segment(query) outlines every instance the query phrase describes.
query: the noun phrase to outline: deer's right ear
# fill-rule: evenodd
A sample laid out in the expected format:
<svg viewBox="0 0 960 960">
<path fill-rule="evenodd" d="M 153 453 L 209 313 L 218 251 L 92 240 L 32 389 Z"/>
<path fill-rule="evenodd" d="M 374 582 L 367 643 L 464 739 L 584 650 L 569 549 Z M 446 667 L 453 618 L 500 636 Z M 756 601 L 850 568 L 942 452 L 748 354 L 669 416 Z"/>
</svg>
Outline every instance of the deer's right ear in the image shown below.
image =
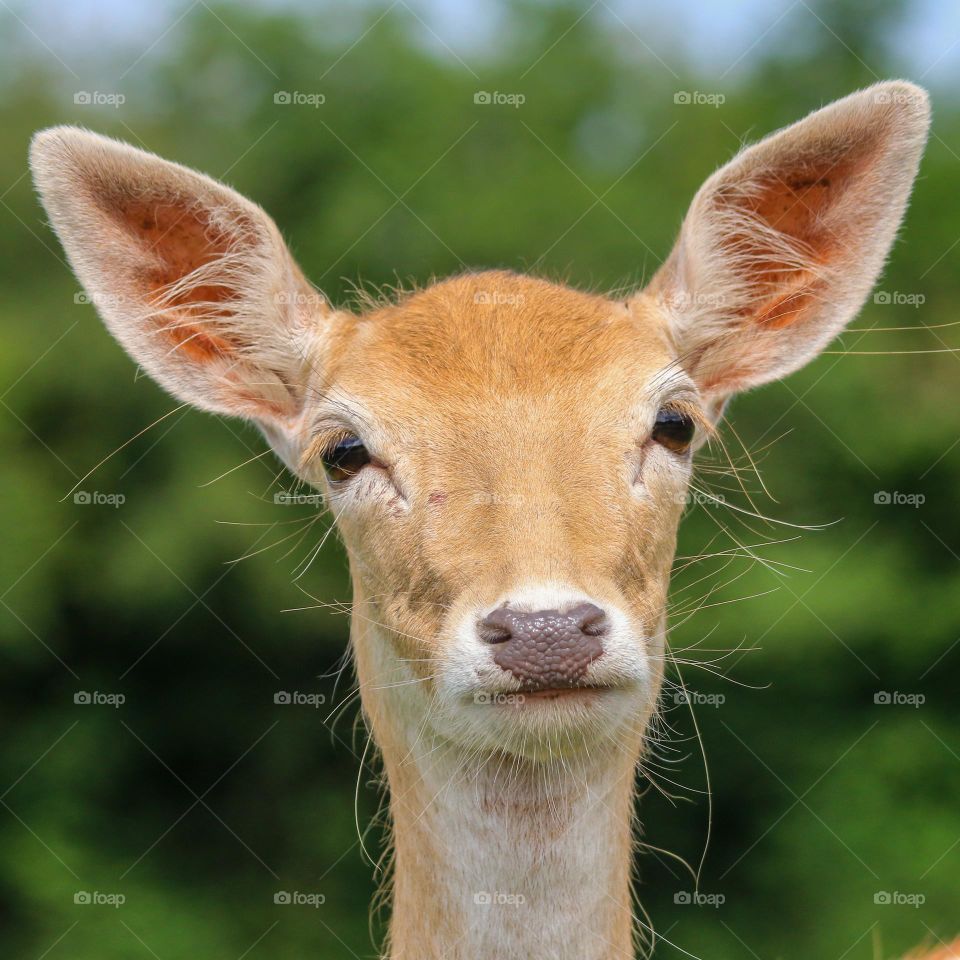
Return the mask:
<svg viewBox="0 0 960 960">
<path fill-rule="evenodd" d="M 301 413 L 316 346 L 329 311 L 324 299 L 310 287 L 290 255 L 273 221 L 257 206 L 213 179 L 125 144 L 75 127 L 55 127 L 37 133 L 31 147 L 31 168 L 41 199 L 75 272 L 108 327 L 133 358 L 175 396 L 207 410 L 255 419 L 271 434 L 292 427 Z"/>
</svg>

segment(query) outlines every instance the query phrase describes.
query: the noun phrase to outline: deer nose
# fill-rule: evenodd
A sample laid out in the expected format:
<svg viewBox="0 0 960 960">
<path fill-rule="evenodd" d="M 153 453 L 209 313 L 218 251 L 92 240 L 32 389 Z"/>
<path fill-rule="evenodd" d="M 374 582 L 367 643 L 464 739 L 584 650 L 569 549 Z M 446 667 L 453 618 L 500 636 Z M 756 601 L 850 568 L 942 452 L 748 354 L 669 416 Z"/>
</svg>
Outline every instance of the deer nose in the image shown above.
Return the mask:
<svg viewBox="0 0 960 960">
<path fill-rule="evenodd" d="M 513 675 L 529 691 L 580 686 L 590 664 L 604 653 L 603 638 L 609 631 L 609 622 L 604 610 L 592 603 L 582 603 L 563 613 L 554 609 L 531 612 L 519 611 L 504 604 L 478 622 L 478 633 L 481 640 L 492 647 L 492 656 L 496 664 Z"/>
</svg>

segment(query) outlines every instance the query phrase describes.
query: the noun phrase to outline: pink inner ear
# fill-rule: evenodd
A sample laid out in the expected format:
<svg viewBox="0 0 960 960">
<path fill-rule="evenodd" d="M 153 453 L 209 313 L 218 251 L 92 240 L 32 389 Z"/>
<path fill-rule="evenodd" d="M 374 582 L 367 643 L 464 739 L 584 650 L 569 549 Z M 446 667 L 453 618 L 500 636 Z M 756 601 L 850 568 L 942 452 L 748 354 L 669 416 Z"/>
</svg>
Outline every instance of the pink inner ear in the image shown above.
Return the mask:
<svg viewBox="0 0 960 960">
<path fill-rule="evenodd" d="M 858 144 L 853 147 L 839 145 L 812 158 L 761 173 L 751 181 L 749 191 L 743 192 L 736 186 L 718 191 L 714 201 L 720 211 L 730 213 L 743 213 L 747 218 L 742 229 L 733 229 L 721 242 L 743 265 L 742 271 L 757 293 L 740 314 L 753 322 L 776 330 L 791 325 L 823 293 L 819 269 L 844 256 L 848 230 L 855 229 L 855 224 L 841 222 L 830 214 L 864 168 L 872 150 L 872 144 Z M 770 228 L 802 248 L 806 265 L 788 261 L 766 239 L 763 231 L 750 229 L 751 222 Z"/>
<path fill-rule="evenodd" d="M 125 195 L 121 197 L 104 198 L 101 208 L 132 237 L 146 255 L 142 264 L 136 267 L 136 283 L 148 302 L 164 306 L 164 312 L 155 321 L 164 336 L 194 362 L 208 363 L 234 354 L 241 345 L 222 335 L 211 333 L 204 321 L 233 314 L 231 303 L 239 299 L 237 291 L 228 285 L 212 283 L 191 285 L 171 296 L 169 288 L 199 268 L 222 258 L 255 232 L 247 217 L 233 215 L 229 232 L 212 221 L 209 209 L 185 202 L 179 196 L 163 196 L 144 199 Z M 190 323 L 192 317 L 201 322 Z"/>
</svg>

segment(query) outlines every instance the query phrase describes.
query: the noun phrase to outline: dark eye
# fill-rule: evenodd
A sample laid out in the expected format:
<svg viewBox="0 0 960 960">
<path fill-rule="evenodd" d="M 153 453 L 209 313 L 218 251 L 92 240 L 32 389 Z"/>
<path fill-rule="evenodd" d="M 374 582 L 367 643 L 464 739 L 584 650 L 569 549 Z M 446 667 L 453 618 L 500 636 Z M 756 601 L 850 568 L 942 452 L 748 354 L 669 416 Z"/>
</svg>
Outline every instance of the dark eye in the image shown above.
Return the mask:
<svg viewBox="0 0 960 960">
<path fill-rule="evenodd" d="M 680 411 L 668 408 L 663 408 L 658 413 L 652 433 L 652 439 L 673 452 L 680 454 L 687 452 L 692 442 L 695 431 L 695 423 L 691 417 Z"/>
<path fill-rule="evenodd" d="M 333 445 L 327 448 L 321 456 L 321 460 L 330 480 L 336 482 L 344 481 L 354 476 L 366 465 L 370 462 L 370 456 L 362 441 L 358 437 L 350 435 L 341 439 Z"/>
</svg>

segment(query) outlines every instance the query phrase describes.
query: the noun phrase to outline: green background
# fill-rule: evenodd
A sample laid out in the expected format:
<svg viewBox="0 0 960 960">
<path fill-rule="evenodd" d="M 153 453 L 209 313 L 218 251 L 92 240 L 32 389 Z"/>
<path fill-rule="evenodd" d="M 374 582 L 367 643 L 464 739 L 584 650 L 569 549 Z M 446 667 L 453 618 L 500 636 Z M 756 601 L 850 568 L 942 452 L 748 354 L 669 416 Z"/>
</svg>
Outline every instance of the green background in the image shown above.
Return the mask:
<svg viewBox="0 0 960 960">
<path fill-rule="evenodd" d="M 288 540 L 312 510 L 272 502 L 289 485 L 253 428 L 182 410 L 174 402 L 135 370 L 84 302 L 32 192 L 24 158 L 32 131 L 55 122 L 81 123 L 224 178 L 272 213 L 311 280 L 340 302 L 355 283 L 422 281 L 472 266 L 526 269 L 593 289 L 631 288 L 664 258 L 695 187 L 744 140 L 759 136 L 838 96 L 904 69 L 889 44 L 913 15 L 909 3 L 801 5 L 729 72 L 699 67 L 676 36 L 648 36 L 595 8 L 522 3 L 496 7 L 496 41 L 454 55 L 405 4 L 359 10 L 329 5 L 306 12 L 198 4 L 127 45 L 81 46 L 63 63 L 22 16 L 1 13 L 0 261 L 5 279 L 0 313 L 0 511 L 4 541 L 0 557 L 0 953 L 18 959 L 373 957 L 380 923 L 367 924 L 375 871 L 360 849 L 357 822 L 377 857 L 378 768 L 365 748 L 349 670 L 337 681 L 348 634 L 343 609 L 288 610 L 350 600 L 344 555 L 334 535 L 299 579 L 328 521 Z M 934 131 L 904 228 L 875 299 L 833 349 L 875 355 L 825 355 L 790 379 L 737 400 L 722 435 L 744 483 L 769 524 L 719 506 L 693 505 L 681 529 L 680 556 L 729 551 L 739 540 L 772 566 L 735 553 L 680 568 L 676 576 L 673 648 L 703 665 L 682 668 L 691 687 L 725 700 L 696 709 L 713 787 L 712 830 L 700 891 L 724 897 L 719 907 L 674 903 L 693 883 L 672 860 L 651 852 L 638 857 L 640 901 L 665 939 L 658 955 L 837 960 L 886 956 L 960 933 L 960 745 L 956 676 L 960 668 L 958 355 L 943 351 L 956 343 L 960 120 L 955 92 L 934 90 Z M 644 840 L 698 864 L 708 831 L 704 763 L 688 711 L 667 699 L 670 734 L 641 784 Z M 721 448 L 702 456 L 700 483 L 736 507 L 750 507 Z M 322 907 L 274 905 L 277 890 L 323 894 Z M 275 705 L 275 691 L 323 694 L 324 707 Z M 73 103 L 81 90 L 124 94 L 121 108 Z M 523 94 L 522 107 L 474 104 L 478 90 Z M 74 503 L 73 487 L 126 498 L 121 506 Z M 122 707 L 75 704 L 77 691 L 123 694 Z M 122 907 L 74 904 L 78 891 L 124 895 Z M 275 104 L 277 91 L 324 94 L 323 106 Z M 721 106 L 674 103 L 680 90 L 724 95 Z M 874 503 L 880 490 L 923 496 L 922 506 Z M 921 706 L 875 703 L 879 692 L 923 696 Z M 882 891 L 924 898 L 921 905 L 875 903 Z M 760 463 L 766 494 L 745 450 Z"/>
</svg>

